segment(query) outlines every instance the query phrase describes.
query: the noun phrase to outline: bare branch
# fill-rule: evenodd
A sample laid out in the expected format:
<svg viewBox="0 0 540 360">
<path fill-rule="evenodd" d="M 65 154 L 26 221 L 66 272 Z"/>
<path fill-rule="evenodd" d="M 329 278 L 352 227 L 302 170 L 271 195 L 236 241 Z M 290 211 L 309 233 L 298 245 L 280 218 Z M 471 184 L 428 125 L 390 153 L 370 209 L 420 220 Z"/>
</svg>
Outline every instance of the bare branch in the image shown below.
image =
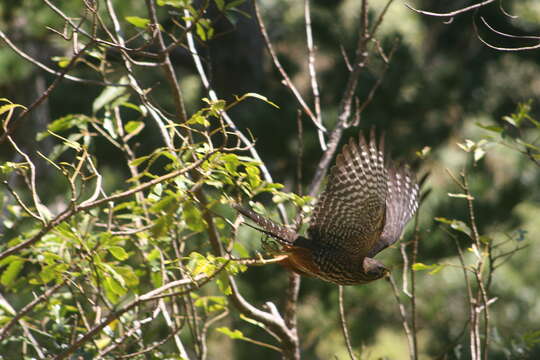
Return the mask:
<svg viewBox="0 0 540 360">
<path fill-rule="evenodd" d="M 411 359 L 415 359 L 416 357 L 414 349 L 415 349 L 414 344 L 413 335 L 410 328 L 407 318 L 405 307 L 401 301 L 399 295 L 399 291 L 391 274 L 387 279 L 391 286 L 397 303 L 402 322 L 402 325 L 408 340 L 409 354 L 410 352 Z"/>
<path fill-rule="evenodd" d="M 505 47 L 501 47 L 495 46 L 489 43 L 480 36 L 476 23 L 477 22 L 473 22 L 473 26 L 475 33 L 477 37 L 482 43 L 490 48 L 500 51 L 517 51 L 534 50 L 540 48 L 540 43 L 535 45 L 520 47 L 509 48 Z M 479 17 L 483 23 L 488 29 L 496 34 L 507 38 L 529 40 L 540 40 L 540 37 L 536 36 L 526 36 L 514 35 L 502 32 L 497 30 L 490 25 L 483 17 Z"/>
<path fill-rule="evenodd" d="M 352 348 L 349 334 L 346 319 L 344 307 L 344 287 L 340 285 L 338 287 L 339 309 L 340 320 L 342 331 L 345 341 L 348 353 L 351 360 L 356 360 L 356 356 L 355 356 Z"/>
<path fill-rule="evenodd" d="M 13 51 L 24 59 L 51 74 L 55 75 L 59 77 L 63 77 L 67 79 L 75 82 L 103 86 L 127 86 L 124 84 L 112 83 L 100 81 L 96 80 L 84 79 L 70 75 L 67 75 L 65 71 L 60 72 L 53 70 L 27 54 L 10 41 L 10 39 L 6 36 L 4 32 L 0 30 L 0 37 Z"/>
<path fill-rule="evenodd" d="M 282 66 L 279 60 L 271 43 L 268 35 L 257 4 L 257 1 L 253 1 L 254 9 L 258 24 L 266 46 L 273 61 L 275 66 L 280 73 L 286 85 L 296 98 L 302 109 L 308 116 L 312 121 L 318 129 L 318 130 L 322 132 L 326 132 L 326 130 L 317 117 L 312 111 L 306 103 L 299 92 Z"/>
<path fill-rule="evenodd" d="M 317 80 L 317 75 L 315 65 L 315 52 L 313 40 L 311 21 L 311 17 L 310 0 L 305 0 L 304 2 L 305 6 L 304 9 L 306 28 L 306 36 L 308 51 L 308 66 L 314 100 L 315 110 L 315 115 L 318 124 L 322 125 L 322 120 L 320 104 L 320 99 L 319 88 Z M 326 149 L 326 145 L 324 137 L 324 132 L 320 129 L 318 129 L 318 135 L 322 150 L 325 151 Z"/>
<path fill-rule="evenodd" d="M 487 5 L 495 1 L 496 0 L 487 0 L 482 2 L 466 7 L 453 11 L 445 13 L 439 13 L 426 11 L 417 9 L 410 5 L 406 3 L 404 3 L 405 6 L 409 8 L 409 9 L 421 14 L 430 16 L 439 17 L 451 17 L 464 13 L 468 12 L 473 10 Z"/>
</svg>

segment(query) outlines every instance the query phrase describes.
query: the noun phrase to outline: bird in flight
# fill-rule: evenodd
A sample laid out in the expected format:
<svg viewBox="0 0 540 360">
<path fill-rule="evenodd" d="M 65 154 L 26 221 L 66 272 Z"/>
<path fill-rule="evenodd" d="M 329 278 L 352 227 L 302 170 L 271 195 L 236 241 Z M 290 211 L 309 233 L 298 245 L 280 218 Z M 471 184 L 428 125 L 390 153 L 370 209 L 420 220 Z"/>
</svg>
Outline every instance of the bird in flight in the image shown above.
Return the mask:
<svg viewBox="0 0 540 360">
<path fill-rule="evenodd" d="M 419 186 L 414 174 L 408 165 L 392 161 L 385 153 L 383 136 L 377 143 L 374 128 L 368 140 L 361 134 L 358 140 L 351 139 L 343 148 L 330 172 L 326 187 L 316 203 L 307 232 L 307 238 L 290 229 L 237 204 L 232 205 L 239 212 L 260 226 L 259 230 L 279 241 L 286 255 L 280 262 L 285 267 L 302 275 L 313 277 L 340 285 L 351 285 L 368 283 L 386 276 L 390 272 L 383 264 L 373 257 L 397 241 L 407 223 L 418 209 L 419 197 Z"/>
</svg>

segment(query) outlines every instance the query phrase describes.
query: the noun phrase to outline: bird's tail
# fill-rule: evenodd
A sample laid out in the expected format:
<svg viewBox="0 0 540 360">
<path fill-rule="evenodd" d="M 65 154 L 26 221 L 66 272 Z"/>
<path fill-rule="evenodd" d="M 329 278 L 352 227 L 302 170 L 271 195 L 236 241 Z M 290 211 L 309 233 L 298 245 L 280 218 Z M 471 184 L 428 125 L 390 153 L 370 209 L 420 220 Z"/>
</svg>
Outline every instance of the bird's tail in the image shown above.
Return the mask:
<svg viewBox="0 0 540 360">
<path fill-rule="evenodd" d="M 248 225 L 265 234 L 277 240 L 284 245 L 292 245 L 295 241 L 297 237 L 296 232 L 290 229 L 283 225 L 278 224 L 267 218 L 260 215 L 249 209 L 238 204 L 232 204 L 233 209 L 234 208 L 243 215 L 251 220 L 261 227 L 261 228 L 254 227 L 248 224 Z"/>
</svg>

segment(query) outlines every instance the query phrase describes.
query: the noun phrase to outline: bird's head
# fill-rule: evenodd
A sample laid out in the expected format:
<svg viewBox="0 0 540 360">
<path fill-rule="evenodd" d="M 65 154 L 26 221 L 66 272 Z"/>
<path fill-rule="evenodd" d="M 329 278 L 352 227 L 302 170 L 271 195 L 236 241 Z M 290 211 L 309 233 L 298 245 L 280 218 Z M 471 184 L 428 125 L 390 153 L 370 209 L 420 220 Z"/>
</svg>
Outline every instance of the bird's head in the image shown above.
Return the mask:
<svg viewBox="0 0 540 360">
<path fill-rule="evenodd" d="M 369 281 L 373 281 L 387 276 L 390 272 L 382 263 L 372 258 L 366 257 L 362 264 L 364 273 L 368 280 Z"/>
</svg>

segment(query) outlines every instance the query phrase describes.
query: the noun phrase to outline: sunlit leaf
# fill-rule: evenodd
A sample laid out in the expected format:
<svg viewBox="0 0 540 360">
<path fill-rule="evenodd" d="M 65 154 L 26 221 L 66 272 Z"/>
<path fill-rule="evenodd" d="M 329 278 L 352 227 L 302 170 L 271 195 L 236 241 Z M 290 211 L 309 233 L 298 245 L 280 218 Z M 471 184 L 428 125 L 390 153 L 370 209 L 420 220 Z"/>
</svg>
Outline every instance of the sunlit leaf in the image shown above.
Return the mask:
<svg viewBox="0 0 540 360">
<path fill-rule="evenodd" d="M 187 7 L 190 5 L 191 1 L 189 0 L 157 0 L 157 5 L 160 6 L 167 6 L 165 5 L 171 6 L 177 8 L 182 8 Z"/>
<path fill-rule="evenodd" d="M 232 330 L 226 327 L 220 327 L 215 330 L 227 336 L 232 339 L 243 339 L 245 338 L 243 334 L 240 330 Z"/>
<path fill-rule="evenodd" d="M 485 125 L 480 123 L 476 123 L 476 125 L 486 130 L 498 133 L 502 133 L 504 129 L 503 127 L 494 125 Z"/>
<path fill-rule="evenodd" d="M 436 266 L 436 264 L 429 265 L 419 262 L 412 265 L 412 270 L 414 271 L 431 270 L 435 268 Z"/>
<path fill-rule="evenodd" d="M 99 111 L 99 110 L 127 92 L 127 88 L 123 86 L 107 86 L 101 93 L 94 101 L 92 107 L 92 111 L 94 114 Z M 122 77 L 118 82 L 121 84 L 127 84 L 128 82 L 127 77 Z"/>
<path fill-rule="evenodd" d="M 474 197 L 471 196 L 466 194 L 460 193 L 448 193 L 449 198 L 450 197 L 457 198 L 463 198 L 469 200 L 474 200 Z"/>
<path fill-rule="evenodd" d="M 21 108 L 25 109 L 27 108 L 22 105 L 16 104 L 5 104 L 7 105 L 0 106 L 0 115 L 15 108 Z"/>
<path fill-rule="evenodd" d="M 149 24 L 150 24 L 150 20 L 146 18 L 142 18 L 137 16 L 128 16 L 124 18 L 127 20 L 126 21 L 139 28 L 141 28 L 146 29 Z"/>
<path fill-rule="evenodd" d="M 124 265 L 126 266 L 116 266 L 115 269 L 122 277 L 126 285 L 126 286 L 133 287 L 138 285 L 139 283 L 139 278 L 130 266 Z"/>
<path fill-rule="evenodd" d="M 183 206 L 183 213 L 182 215 L 187 226 L 191 230 L 196 232 L 200 232 L 205 230 L 207 226 L 202 217 L 200 210 L 190 202 L 185 202 Z"/>
<path fill-rule="evenodd" d="M 516 127 L 519 127 L 518 123 L 515 121 L 517 120 L 512 117 L 508 116 L 503 116 L 502 119 L 503 120 Z"/>
<path fill-rule="evenodd" d="M 10 262 L 6 269 L 7 270 L 4 270 L 0 278 L 0 283 L 5 286 L 9 286 L 12 285 L 15 280 L 18 276 L 24 265 L 24 261 L 20 259 L 14 259 L 14 260 Z"/>
<path fill-rule="evenodd" d="M 241 101 L 247 98 L 255 98 L 263 101 L 273 106 L 274 107 L 279 109 L 279 106 L 276 104 L 272 102 L 266 97 L 262 95 L 255 93 L 247 93 L 241 96 L 242 97 L 237 98 L 237 101 Z"/>
<path fill-rule="evenodd" d="M 469 226 L 462 221 L 453 219 L 448 219 L 441 217 L 437 217 L 433 220 L 449 225 L 452 229 L 462 232 L 466 234 L 470 237 L 472 236 L 472 231 Z"/>
<path fill-rule="evenodd" d="M 123 261 L 121 260 L 126 260 L 129 256 L 125 249 L 119 246 L 112 246 L 107 249 L 116 259 Z"/>
</svg>

